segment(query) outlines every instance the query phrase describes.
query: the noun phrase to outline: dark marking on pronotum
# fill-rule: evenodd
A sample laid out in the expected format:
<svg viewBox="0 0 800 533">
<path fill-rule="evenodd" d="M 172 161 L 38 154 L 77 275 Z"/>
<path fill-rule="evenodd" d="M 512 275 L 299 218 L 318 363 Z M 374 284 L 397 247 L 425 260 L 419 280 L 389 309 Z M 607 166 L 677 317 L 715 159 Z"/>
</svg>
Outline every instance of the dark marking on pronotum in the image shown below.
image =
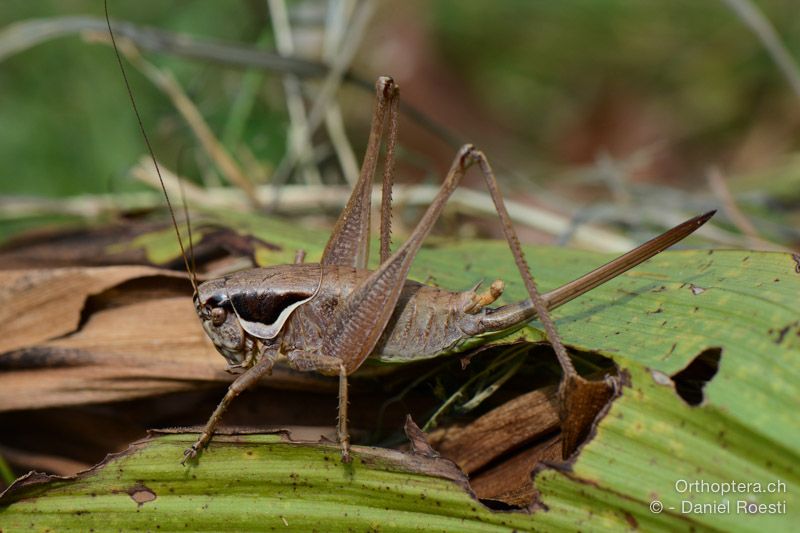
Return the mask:
<svg viewBox="0 0 800 533">
<path fill-rule="evenodd" d="M 235 293 L 230 297 L 234 308 L 242 319 L 267 325 L 274 324 L 282 311 L 291 305 L 310 297 L 311 293 L 290 291 L 249 290 Z"/>
</svg>

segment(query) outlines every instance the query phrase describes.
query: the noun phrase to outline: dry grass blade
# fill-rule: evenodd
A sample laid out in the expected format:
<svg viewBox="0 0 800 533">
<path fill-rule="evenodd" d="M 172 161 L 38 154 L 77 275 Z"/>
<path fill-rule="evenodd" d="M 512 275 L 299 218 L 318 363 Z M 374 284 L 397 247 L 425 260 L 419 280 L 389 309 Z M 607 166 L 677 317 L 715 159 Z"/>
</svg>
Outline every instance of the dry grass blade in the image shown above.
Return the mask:
<svg viewBox="0 0 800 533">
<path fill-rule="evenodd" d="M 778 35 L 774 27 L 754 3 L 749 0 L 723 0 L 757 36 L 790 85 L 796 96 L 800 99 L 800 69 Z"/>
<path fill-rule="evenodd" d="M 347 73 L 357 51 L 367 26 L 377 5 L 369 1 L 361 0 L 356 7 L 349 26 L 346 38 L 342 43 L 316 98 L 309 114 L 309 132 L 314 133 L 321 123 L 330 103 L 334 98 Z"/>
<path fill-rule="evenodd" d="M 504 502 L 509 505 L 524 507 L 535 501 L 538 495 L 532 480 L 532 475 L 538 465 L 545 464 L 555 464 L 561 462 L 561 451 L 562 443 L 560 434 L 549 438 L 540 443 L 513 456 L 471 479 L 471 487 L 480 498 Z"/>
<path fill-rule="evenodd" d="M 197 186 L 171 171 L 163 164 L 159 163 L 164 185 L 170 197 L 179 197 L 184 194 L 187 202 L 194 205 L 213 205 L 213 198 L 217 196 L 211 191 Z M 131 169 L 131 175 L 138 180 L 160 190 L 160 184 L 153 161 L 147 156 L 142 156 L 136 166 Z M 239 209 L 247 209 L 247 199 L 240 194 L 236 200 L 229 196 L 226 203 L 228 208 Z"/>
<path fill-rule="evenodd" d="M 126 22 L 114 22 L 115 32 L 133 42 L 143 50 L 173 54 L 185 58 L 236 66 L 258 68 L 271 71 L 293 73 L 302 77 L 324 77 L 330 69 L 321 63 L 282 56 L 250 47 L 206 40 L 200 40 L 186 35 L 149 27 L 145 28 Z M 0 33 L 0 61 L 46 41 L 76 33 L 91 34 L 92 39 L 107 42 L 107 27 L 104 19 L 84 16 L 66 16 L 22 21 L 8 26 Z M 348 74 L 347 79 L 368 90 L 372 89 L 371 82 L 354 78 Z"/>
<path fill-rule="evenodd" d="M 257 188 L 258 198 L 263 205 L 270 205 L 280 200 L 281 212 L 296 212 L 309 209 L 340 208 L 346 204 L 351 189 L 338 186 L 300 186 L 286 185 L 277 190 L 271 186 Z M 551 211 L 511 200 L 506 200 L 506 207 L 513 223 L 533 228 L 555 236 L 567 232 L 571 226 L 569 218 Z M 582 225 L 573 232 L 572 241 L 576 246 L 591 250 L 607 252 L 628 251 L 636 244 L 629 239 L 609 230 L 588 225 Z M 196 205 L 207 207 L 221 207 L 239 209 L 246 203 L 240 191 L 233 191 L 223 188 L 199 189 L 190 187 L 187 192 L 189 200 Z M 453 192 L 447 209 L 460 209 L 467 213 L 494 217 L 496 212 L 491 197 L 485 192 L 462 188 Z M 438 191 L 438 187 L 425 185 L 415 186 L 394 185 L 392 193 L 393 201 L 402 206 L 424 206 L 429 204 Z M 143 160 L 133 172 L 139 180 L 156 185 L 157 179 L 151 162 Z M 160 165 L 170 195 L 179 191 L 176 176 Z M 381 200 L 381 187 L 373 187 L 372 202 L 378 204 Z M 699 231 L 707 230 L 707 225 Z M 712 231 L 717 232 L 716 226 Z"/>
<path fill-rule="evenodd" d="M 142 27 L 126 22 L 114 22 L 114 28 L 118 35 L 130 40 L 143 50 L 170 54 L 191 60 L 214 63 L 231 67 L 255 68 L 273 72 L 291 73 L 302 78 L 325 78 L 332 71 L 328 65 L 318 62 L 283 56 L 253 47 L 199 39 L 186 35 L 149 27 Z M 9 25 L 0 34 L 0 61 L 46 41 L 76 33 L 82 33 L 97 42 L 108 43 L 106 23 L 104 19 L 80 16 L 28 20 Z M 464 144 L 465 140 L 415 107 L 403 102 L 400 111 L 454 148 Z M 373 90 L 373 81 L 361 78 L 350 72 L 345 72 L 341 79 L 371 94 Z"/>
<path fill-rule="evenodd" d="M 723 175 L 719 168 L 714 167 L 708 170 L 706 174 L 709 185 L 712 191 L 722 202 L 726 213 L 739 230 L 754 241 L 761 240 L 756 229 L 750 221 L 739 208 L 734 199 Z"/>
<path fill-rule="evenodd" d="M 205 151 L 229 182 L 240 188 L 255 206 L 259 205 L 253 184 L 246 176 L 238 164 L 217 138 L 200 112 L 183 90 L 175 78 L 170 73 L 160 69 L 143 59 L 131 42 L 121 41 L 118 49 L 157 87 L 169 96 L 173 104 L 187 123 Z"/>
<path fill-rule="evenodd" d="M 314 151 L 309 130 L 308 118 L 302 96 L 302 92 L 299 78 L 292 74 L 285 74 L 283 80 L 287 106 L 290 119 L 289 146 L 292 156 L 300 163 L 306 183 L 317 184 L 322 183 L 319 171 L 314 163 Z M 275 34 L 276 46 L 281 55 L 290 56 L 295 53 L 289 18 L 285 2 L 281 0 L 270 0 L 268 3 Z"/>
<path fill-rule="evenodd" d="M 345 131 L 344 120 L 341 108 L 338 101 L 333 100 L 327 108 L 325 116 L 325 123 L 331 142 L 336 153 L 346 181 L 352 186 L 356 183 L 359 171 L 359 166 L 357 158 Z M 330 65 L 338 55 L 349 34 L 349 21 L 356 4 L 355 0 L 348 0 L 334 3 L 329 11 L 326 21 L 322 52 L 322 56 Z"/>
<path fill-rule="evenodd" d="M 37 270 L 28 269 L 4 271 L 0 273 L 0 321 L 3 325 L 3 334 L 0 338 L 0 354 L 68 334 L 79 327 L 84 304 L 88 297 L 102 292 L 131 279 L 159 275 L 180 279 L 180 276 L 145 267 L 103 267 L 94 269 L 76 268 Z M 58 301 L 58 305 L 51 304 Z"/>
<path fill-rule="evenodd" d="M 350 65 L 354 57 L 375 8 L 374 3 L 361 1 L 357 6 L 351 20 L 346 37 L 340 45 L 336 54 L 330 55 L 331 63 L 330 68 L 317 94 L 308 116 L 305 134 L 309 137 L 313 135 L 325 119 L 330 116 L 329 129 L 334 133 L 337 150 L 337 154 L 342 154 L 341 159 L 344 167 L 351 179 L 358 173 L 353 171 L 353 163 L 352 150 L 348 150 L 345 146 L 343 128 L 339 125 L 340 119 L 335 110 L 330 112 L 331 107 L 335 101 L 335 97 L 340 86 L 345 79 Z M 300 154 L 293 152 L 289 152 L 280 163 L 273 178 L 273 184 L 282 185 L 289 176 L 298 162 Z"/>
<path fill-rule="evenodd" d="M 458 464 L 466 473 L 471 474 L 481 469 L 500 456 L 558 430 L 559 420 L 555 387 L 549 387 L 522 395 L 492 410 L 464 427 L 453 427 L 433 432 L 430 438 L 438 451 Z"/>
<path fill-rule="evenodd" d="M 724 209 L 725 213 L 733 223 L 746 237 L 748 248 L 757 250 L 774 251 L 788 251 L 788 249 L 779 245 L 766 240 L 760 236 L 756 228 L 747 216 L 742 212 L 729 188 L 725 178 L 719 168 L 713 167 L 706 174 L 707 180 L 710 188 L 720 201 Z"/>
</svg>

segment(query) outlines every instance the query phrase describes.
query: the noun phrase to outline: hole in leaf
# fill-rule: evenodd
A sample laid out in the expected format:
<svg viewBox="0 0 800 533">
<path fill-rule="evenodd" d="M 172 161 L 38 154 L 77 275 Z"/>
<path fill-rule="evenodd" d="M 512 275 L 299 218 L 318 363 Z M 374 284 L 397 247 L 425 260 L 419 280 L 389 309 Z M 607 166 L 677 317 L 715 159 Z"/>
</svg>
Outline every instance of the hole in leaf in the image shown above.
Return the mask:
<svg viewBox="0 0 800 533">
<path fill-rule="evenodd" d="M 696 406 L 701 404 L 704 398 L 703 389 L 708 382 L 714 377 L 718 370 L 722 352 L 721 348 L 716 347 L 707 349 L 702 352 L 698 355 L 682 370 L 671 376 L 671 378 L 674 383 L 677 394 L 691 406 Z"/>
<path fill-rule="evenodd" d="M 512 505 L 503 501 L 499 500 L 489 499 L 480 499 L 479 501 L 488 508 L 494 511 L 500 511 L 504 512 L 513 511 L 518 511 L 520 508 L 520 506 Z"/>
<path fill-rule="evenodd" d="M 539 498 L 530 474 L 539 465 L 568 465 L 576 458 L 577 452 L 565 460 L 563 456 L 563 439 L 557 392 L 561 378 L 561 369 L 554 352 L 548 344 L 522 342 L 487 349 L 472 357 L 468 366 L 459 374 L 468 376 L 457 383 L 457 392 L 450 389 L 446 401 L 452 401 L 453 407 L 440 418 L 441 425 L 427 434 L 432 444 L 442 456 L 455 462 L 469 477 L 471 488 L 484 504 L 495 510 L 503 509 L 497 502 L 516 508 L 527 508 Z M 569 354 L 580 375 L 590 382 L 603 382 L 608 375 L 623 384 L 625 380 L 614 361 L 598 353 L 573 350 Z M 575 432 L 574 450 L 593 438 L 597 421 L 614 397 L 600 405 L 579 404 L 585 424 Z M 515 373 L 489 396 L 488 391 L 505 376 L 508 368 Z M 475 404 L 472 398 L 482 398 L 483 402 L 468 411 L 465 407 Z M 505 358 L 509 360 L 501 366 L 492 367 Z"/>
<path fill-rule="evenodd" d="M 157 497 L 153 491 L 142 483 L 136 483 L 134 486 L 130 487 L 127 491 L 132 500 L 140 507 L 146 503 L 155 500 Z"/>
</svg>

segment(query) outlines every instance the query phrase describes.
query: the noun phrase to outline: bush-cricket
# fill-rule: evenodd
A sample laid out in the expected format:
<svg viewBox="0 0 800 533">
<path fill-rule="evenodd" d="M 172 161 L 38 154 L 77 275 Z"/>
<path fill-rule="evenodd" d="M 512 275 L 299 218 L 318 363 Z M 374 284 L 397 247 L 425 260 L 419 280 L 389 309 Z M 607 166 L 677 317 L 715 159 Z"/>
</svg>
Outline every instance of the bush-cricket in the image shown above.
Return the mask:
<svg viewBox="0 0 800 533">
<path fill-rule="evenodd" d="M 198 285 L 173 214 L 172 220 L 194 290 L 193 303 L 206 333 L 228 364 L 228 371 L 239 373 L 183 460 L 194 458 L 208 443 L 231 400 L 271 371 L 279 359 L 298 371 L 311 371 L 339 378 L 339 417 L 337 430 L 343 461 L 350 461 L 350 440 L 347 428 L 347 377 L 358 369 L 367 358 L 396 362 L 414 361 L 454 353 L 486 342 L 487 336 L 520 328 L 536 317 L 542 323 L 564 373 L 558 392 L 564 456 L 571 452 L 582 433 L 613 394 L 616 384 L 610 379 L 590 382 L 577 374 L 548 312 L 619 275 L 686 237 L 708 220 L 713 212 L 690 219 L 620 257 L 555 290 L 540 295 L 528 267 L 493 172 L 485 155 L 471 144 L 460 148 L 437 195 L 406 241 L 391 253 L 391 193 L 398 126 L 399 88 L 390 77 L 380 77 L 376 83 L 375 102 L 368 143 L 358 181 L 333 230 L 319 263 L 298 263 L 245 270 Z M 477 165 L 496 207 L 505 236 L 530 299 L 496 308 L 489 307 L 503 292 L 503 283 L 497 280 L 487 291 L 452 292 L 407 279 L 411 263 L 466 171 Z M 376 271 L 368 270 L 372 183 L 384 134 L 386 138 L 380 224 L 380 264 Z M 160 180 L 160 170 L 137 109 L 106 12 L 109 32 L 132 105 Z M 162 188 L 171 213 L 172 207 L 162 180 Z"/>
</svg>

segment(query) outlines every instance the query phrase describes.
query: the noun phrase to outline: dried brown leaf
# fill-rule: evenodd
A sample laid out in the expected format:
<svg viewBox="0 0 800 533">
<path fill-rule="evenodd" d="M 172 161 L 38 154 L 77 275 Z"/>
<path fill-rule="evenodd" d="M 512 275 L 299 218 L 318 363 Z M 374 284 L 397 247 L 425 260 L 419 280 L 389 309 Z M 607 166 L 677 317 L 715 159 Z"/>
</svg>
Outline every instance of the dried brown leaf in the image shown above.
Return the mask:
<svg viewBox="0 0 800 533">
<path fill-rule="evenodd" d="M 525 450 L 505 461 L 471 479 L 470 484 L 477 496 L 482 499 L 495 500 L 501 501 L 507 504 L 524 507 L 529 505 L 535 500 L 536 494 L 532 479 L 532 473 L 537 464 L 544 462 L 554 463 L 560 461 L 561 455 L 561 435 L 554 435 L 533 447 Z"/>
<path fill-rule="evenodd" d="M 522 395 L 492 410 L 468 425 L 460 428 L 454 427 L 435 432 L 431 439 L 439 452 L 459 465 L 466 473 L 471 474 L 508 452 L 558 430 L 559 424 L 555 387 L 548 387 Z"/>
<path fill-rule="evenodd" d="M 14 237 L 0 245 L 0 269 L 47 268 L 74 266 L 141 265 L 150 264 L 142 247 L 120 247 L 119 243 L 129 242 L 142 234 L 163 229 L 165 224 L 126 219 L 126 222 L 100 227 L 55 228 L 51 227 L 35 229 Z"/>
<path fill-rule="evenodd" d="M 0 271 L 0 354 L 68 334 L 78 327 L 81 317 L 81 312 L 88 297 L 102 292 L 125 281 L 148 276 L 181 277 L 176 274 L 145 267 L 131 266 L 121 267 L 67 268 Z"/>
<path fill-rule="evenodd" d="M 410 442 L 412 453 L 419 454 L 429 457 L 438 457 L 439 455 L 429 443 L 425 434 L 413 420 L 411 415 L 407 415 L 404 426 L 405 433 Z"/>
<path fill-rule="evenodd" d="M 601 380 L 588 380 L 578 375 L 568 377 L 561 385 L 560 395 L 564 402 L 561 426 L 563 438 L 562 445 L 562 458 L 567 459 L 584 440 L 589 433 L 599 414 L 605 410 L 616 393 L 617 386 L 613 378 L 605 378 Z"/>
<path fill-rule="evenodd" d="M 184 262 L 176 246 L 172 258 L 155 261 L 150 256 L 145 244 L 137 238 L 155 235 L 165 230 L 171 233 L 172 227 L 164 223 L 135 219 L 129 219 L 124 222 L 102 227 L 78 228 L 49 228 L 32 230 L 3 243 L 0 247 L 0 269 L 7 270 L 56 268 L 74 266 L 149 265 L 184 271 Z M 248 235 L 241 234 L 230 228 L 207 224 L 193 226 L 195 262 L 201 270 L 210 262 L 225 258 L 241 258 L 247 260 L 246 267 L 254 266 L 256 249 L 280 250 L 279 246 Z"/>
<path fill-rule="evenodd" d="M 99 267 L 20 271 L 0 271 L 0 318 L 4 326 L 0 338 L 0 411 L 106 402 L 158 395 L 195 388 L 199 383 L 228 382 L 233 378 L 224 372 L 224 363 L 200 327 L 191 302 L 191 288 L 183 275 L 147 267 Z M 268 380 L 272 386 L 297 387 L 315 378 L 278 368 Z"/>
<path fill-rule="evenodd" d="M 83 470 L 90 468 L 90 464 L 54 455 L 34 453 L 29 451 L 16 449 L 5 446 L 0 446 L 0 454 L 5 460 L 28 470 L 43 471 L 58 475 L 70 475 Z"/>
</svg>

